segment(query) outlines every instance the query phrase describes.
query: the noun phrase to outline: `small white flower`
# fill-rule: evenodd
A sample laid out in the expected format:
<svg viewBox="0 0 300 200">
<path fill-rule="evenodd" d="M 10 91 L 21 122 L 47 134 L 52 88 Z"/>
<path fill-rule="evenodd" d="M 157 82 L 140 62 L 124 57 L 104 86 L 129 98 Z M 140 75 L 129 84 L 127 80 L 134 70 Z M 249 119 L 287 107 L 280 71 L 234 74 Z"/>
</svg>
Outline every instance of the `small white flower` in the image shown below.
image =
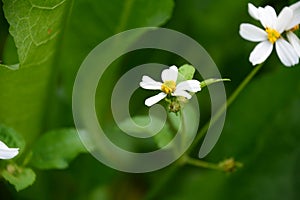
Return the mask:
<svg viewBox="0 0 300 200">
<path fill-rule="evenodd" d="M 19 148 L 10 148 L 5 144 L 1 141 L 0 142 L 0 159 L 10 159 L 16 157 L 19 152 Z"/>
<path fill-rule="evenodd" d="M 240 29 L 240 35 L 245 39 L 255 42 L 260 42 L 254 49 L 251 53 L 249 58 L 250 62 L 254 65 L 259 64 L 263 62 L 268 58 L 271 53 L 273 49 L 273 45 L 275 42 L 275 48 L 278 56 L 282 63 L 287 66 L 291 66 L 296 64 L 300 61 L 296 51 L 294 47 L 282 37 L 282 33 L 289 30 L 295 26 L 294 16 L 292 8 L 286 7 L 282 10 L 278 16 L 275 11 L 271 6 L 261 7 L 257 8 L 251 4 L 248 4 L 248 10 L 250 15 L 255 19 L 260 21 L 264 28 L 264 30 L 255 26 L 251 24 L 245 23 L 241 24 Z"/>
<path fill-rule="evenodd" d="M 290 43 L 294 48 L 298 56 L 300 57 L 300 41 L 296 34 L 293 32 L 299 29 L 300 19 L 300 1 L 288 7 L 291 8 L 293 12 L 293 16 L 291 21 L 286 29 L 287 30 L 286 33 L 287 38 Z M 249 3 L 248 6 L 248 11 L 249 13 L 254 19 L 259 20 L 259 9 L 263 9 L 261 7 L 257 8 L 253 5 Z"/>
<path fill-rule="evenodd" d="M 154 105 L 155 104 L 164 98 L 168 95 L 175 96 L 179 96 L 184 97 L 190 100 L 192 96 L 188 93 L 191 92 L 197 92 L 201 90 L 200 83 L 198 80 L 188 80 L 181 82 L 177 84 L 176 83 L 178 75 L 178 68 L 174 65 L 170 67 L 169 68 L 162 71 L 161 78 L 163 82 L 158 82 L 154 80 L 148 76 L 143 76 L 142 78 L 142 82 L 140 82 L 140 86 L 145 89 L 154 90 L 161 90 L 162 92 L 145 100 L 145 105 L 150 106 Z"/>
</svg>

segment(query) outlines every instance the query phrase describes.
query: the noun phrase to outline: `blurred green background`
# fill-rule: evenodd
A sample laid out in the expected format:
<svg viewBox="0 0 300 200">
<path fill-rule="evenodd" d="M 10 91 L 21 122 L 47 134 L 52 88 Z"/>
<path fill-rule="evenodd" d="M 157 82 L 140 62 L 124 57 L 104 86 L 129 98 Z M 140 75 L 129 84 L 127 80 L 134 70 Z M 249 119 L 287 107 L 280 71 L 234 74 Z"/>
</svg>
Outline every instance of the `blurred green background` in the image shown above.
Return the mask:
<svg viewBox="0 0 300 200">
<path fill-rule="evenodd" d="M 47 23 L 57 18 L 51 29 L 47 29 L 48 35 L 57 34 L 54 39 L 36 49 L 22 41 L 22 26 L 15 26 L 13 31 L 19 40 L 14 42 L 8 31 L 8 22 L 15 23 L 14 18 L 21 19 L 30 1 L 19 0 L 15 7 L 6 9 L 5 18 L 2 8 L 0 18 L 0 60 L 5 64 L 13 64 L 18 62 L 16 46 L 24 53 L 27 47 L 33 50 L 18 60 L 24 67 L 17 71 L 0 68 L 0 123 L 12 127 L 23 135 L 30 145 L 41 134 L 46 131 L 66 127 L 73 127 L 71 100 L 73 83 L 78 69 L 82 61 L 95 46 L 110 36 L 131 28 L 147 26 L 161 26 L 179 31 L 198 41 L 209 53 L 218 67 L 223 77 L 230 78 L 231 82 L 225 84 L 228 97 L 244 78 L 254 68 L 247 59 L 255 44 L 244 40 L 238 34 L 240 23 L 245 22 L 258 24 L 248 15 L 247 8 L 248 1 L 200 0 L 110 0 L 73 0 L 31 1 L 36 4 L 62 5 L 56 13 L 49 13 L 49 18 L 36 20 L 34 24 Z M 231 200 L 235 199 L 272 200 L 282 199 L 295 200 L 300 199 L 300 150 L 299 146 L 300 136 L 300 66 L 289 68 L 283 67 L 274 51 L 259 73 L 228 110 L 224 129 L 220 138 L 213 150 L 205 160 L 216 162 L 232 157 L 244 164 L 243 168 L 231 174 L 188 166 L 182 167 L 167 183 L 160 187 L 154 199 L 180 199 Z M 32 186 L 20 192 L 16 192 L 12 186 L 3 181 L 0 182 L 0 199 L 8 199 L 48 200 L 53 199 L 102 199 L 123 199 L 127 200 L 143 199 L 162 181 L 171 167 L 145 174 L 129 174 L 116 171 L 105 166 L 88 154 L 82 154 L 73 161 L 67 170 L 59 170 L 37 171 L 37 180 Z M 154 50 L 143 50 L 130 53 L 119 59 L 107 72 L 100 84 L 102 97 L 97 95 L 100 103 L 96 108 L 105 121 L 100 121 L 109 129 L 112 123 L 112 118 L 107 106 L 110 99 L 102 98 L 110 93 L 117 79 L 128 70 L 140 64 L 154 62 L 179 66 L 185 62 L 171 53 Z M 201 126 L 209 117 L 210 102 L 207 90 L 203 90 L 197 95 L 201 106 Z M 277 11 L 297 1 L 276 0 L 270 1 L 257 0 L 250 2 L 257 6 L 272 5 Z M 132 114 L 145 114 L 148 110 L 141 102 L 148 94 L 141 90 L 132 102 L 137 105 L 132 110 Z M 37 12 L 33 17 L 46 14 Z M 31 29 L 38 32 L 41 28 Z M 10 4 L 8 0 L 4 4 Z"/>
</svg>

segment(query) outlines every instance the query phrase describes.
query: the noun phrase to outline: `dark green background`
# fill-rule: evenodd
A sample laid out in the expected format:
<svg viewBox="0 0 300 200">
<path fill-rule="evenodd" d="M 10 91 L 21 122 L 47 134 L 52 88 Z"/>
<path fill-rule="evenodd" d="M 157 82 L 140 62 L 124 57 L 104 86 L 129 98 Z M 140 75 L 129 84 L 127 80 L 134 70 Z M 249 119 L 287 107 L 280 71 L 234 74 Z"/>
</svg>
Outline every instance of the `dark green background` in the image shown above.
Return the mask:
<svg viewBox="0 0 300 200">
<path fill-rule="evenodd" d="M 245 22 L 258 24 L 247 14 L 247 1 L 203 0 L 176 0 L 173 5 L 172 0 L 111 0 L 75 0 L 69 1 L 65 8 L 60 26 L 61 30 L 60 36 L 50 49 L 56 52 L 45 64 L 21 69 L 19 74 L 0 69 L 0 122 L 18 130 L 30 144 L 38 135 L 48 130 L 73 126 L 71 103 L 72 86 L 77 71 L 85 56 L 99 43 L 113 34 L 132 28 L 146 26 L 161 26 L 179 31 L 198 41 L 209 53 L 215 62 L 224 78 L 231 78 L 231 82 L 225 84 L 228 97 L 253 67 L 247 59 L 255 44 L 244 40 L 238 34 L 240 23 Z M 188 166 L 183 167 L 161 188 L 155 199 L 171 199 L 238 200 L 242 199 L 265 200 L 299 199 L 300 175 L 300 150 L 299 146 L 300 136 L 300 69 L 298 65 L 291 68 L 283 67 L 274 51 L 259 73 L 228 110 L 225 126 L 220 139 L 213 150 L 205 160 L 216 163 L 230 156 L 243 163 L 244 167 L 231 174 Z M 129 174 L 115 171 L 103 165 L 87 153 L 75 159 L 68 170 L 37 171 L 37 180 L 34 185 L 18 193 L 14 191 L 13 187 L 2 181 L 0 185 L 0 195 L 1 199 L 122 199 L 141 199 L 161 181 L 170 168 L 146 174 Z M 112 123 L 111 115 L 107 110 L 109 99 L 104 99 L 100 94 L 109 94 L 114 83 L 122 74 L 136 65 L 151 62 L 158 62 L 168 65 L 182 65 L 185 61 L 169 53 L 153 50 L 144 50 L 131 53 L 119 59 L 107 73 L 103 80 L 105 87 L 101 85 L 101 91 L 97 97 L 101 103 L 97 107 L 100 116 L 105 116 L 106 121 L 103 122 L 109 130 Z M 5 64 L 12 64 L 17 61 L 15 48 L 11 38 L 8 34 L 8 24 L 1 9 L 0 49 L 1 59 Z M 209 100 L 208 93 L 205 89 L 197 95 L 201 106 L 201 125 L 209 116 Z M 148 94 L 141 90 L 132 101 L 135 106 L 131 109 L 133 114 L 145 114 L 147 110 L 143 104 L 143 100 Z M 252 2 L 255 6 L 273 5 L 278 13 L 285 5 L 296 1 L 257 1 Z M 31 56 L 44 56 L 48 53 L 40 51 Z M 30 113 L 31 117 L 26 117 L 26 112 Z"/>
</svg>

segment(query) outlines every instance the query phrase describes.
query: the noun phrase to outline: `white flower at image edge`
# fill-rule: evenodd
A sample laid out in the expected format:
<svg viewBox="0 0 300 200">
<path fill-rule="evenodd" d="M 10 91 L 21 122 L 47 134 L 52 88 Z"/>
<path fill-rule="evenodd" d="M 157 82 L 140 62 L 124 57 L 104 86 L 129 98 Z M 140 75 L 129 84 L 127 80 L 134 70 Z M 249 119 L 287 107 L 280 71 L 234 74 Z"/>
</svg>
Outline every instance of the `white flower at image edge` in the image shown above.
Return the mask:
<svg viewBox="0 0 300 200">
<path fill-rule="evenodd" d="M 293 9 L 288 7 L 284 8 L 277 17 L 275 10 L 270 6 L 256 8 L 252 4 L 248 4 L 248 9 L 249 13 L 254 19 L 259 20 L 265 29 L 264 30 L 255 26 L 251 24 L 245 23 L 241 24 L 240 29 L 240 34 L 244 39 L 255 42 L 260 42 L 254 49 L 251 53 L 249 60 L 254 66 L 263 62 L 268 58 L 271 53 L 273 49 L 273 45 L 275 42 L 275 48 L 278 56 L 282 63 L 286 66 L 291 66 L 297 64 L 299 61 L 298 50 L 300 53 L 300 45 L 296 46 L 292 45 L 283 38 L 281 34 L 285 31 L 288 31 L 300 23 L 294 16 Z"/>
<path fill-rule="evenodd" d="M 300 41 L 296 34 L 292 31 L 300 29 L 299 28 L 300 18 L 300 1 L 288 7 L 293 10 L 293 18 L 291 24 L 292 28 L 288 31 L 287 32 L 287 37 L 290 43 L 291 43 L 295 50 L 298 56 L 300 57 Z"/>
<path fill-rule="evenodd" d="M 10 148 L 5 144 L 1 141 L 0 142 L 0 159 L 9 159 L 13 158 L 18 155 L 19 151 L 19 148 Z"/>
<path fill-rule="evenodd" d="M 300 1 L 298 2 L 293 4 L 288 8 L 292 9 L 293 13 L 293 17 L 291 22 L 290 23 L 290 27 L 286 28 L 287 29 L 288 29 L 286 33 L 287 38 L 290 43 L 294 48 L 298 56 L 300 57 L 300 41 L 296 34 L 293 31 L 299 30 L 300 16 Z M 259 20 L 259 9 L 263 9 L 261 8 L 257 8 L 253 5 L 250 2 L 248 5 L 248 11 L 249 13 L 254 19 Z"/>
<path fill-rule="evenodd" d="M 197 92 L 201 90 L 200 83 L 198 80 L 189 80 L 183 81 L 177 84 L 176 81 L 177 81 L 178 73 L 178 69 L 177 67 L 173 65 L 167 69 L 163 70 L 161 74 L 161 78 L 163 82 L 159 82 L 154 80 L 148 76 L 143 76 L 142 78 L 142 82 L 140 82 L 140 86 L 145 89 L 152 90 L 159 90 L 163 92 L 160 92 L 160 93 L 145 100 L 145 105 L 150 106 L 154 105 L 155 104 L 169 95 L 174 96 L 180 96 L 184 97 L 190 100 L 192 96 L 188 93 L 191 92 Z"/>
</svg>

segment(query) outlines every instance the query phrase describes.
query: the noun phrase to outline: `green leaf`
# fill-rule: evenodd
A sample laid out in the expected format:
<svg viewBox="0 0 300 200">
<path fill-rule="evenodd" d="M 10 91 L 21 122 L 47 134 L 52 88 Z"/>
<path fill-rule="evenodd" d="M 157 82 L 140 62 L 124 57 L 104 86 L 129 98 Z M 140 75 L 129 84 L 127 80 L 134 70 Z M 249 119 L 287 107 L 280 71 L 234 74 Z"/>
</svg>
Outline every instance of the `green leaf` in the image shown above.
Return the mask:
<svg viewBox="0 0 300 200">
<path fill-rule="evenodd" d="M 76 130 L 74 129 L 63 129 L 61 130 L 57 130 L 48 132 L 41 136 L 37 142 L 33 145 L 32 152 L 32 156 L 30 161 L 30 165 L 39 169 L 63 169 L 67 168 L 69 164 L 75 157 L 81 153 L 87 152 L 85 148 L 81 142 Z"/>
<path fill-rule="evenodd" d="M 61 22 L 65 14 L 65 7 L 68 1 L 64 0 L 45 1 L 35 0 L 31 1 L 23 0 L 15 1 L 7 0 L 3 0 L 5 17 L 6 17 L 10 25 L 10 33 L 13 37 L 18 50 L 18 52 L 20 67 L 31 66 L 35 65 L 38 63 L 42 63 L 50 59 L 55 52 L 56 40 L 58 34 L 62 31 Z"/>
<path fill-rule="evenodd" d="M 154 141 L 159 148 L 161 148 L 168 144 L 171 140 L 173 138 L 174 130 L 172 130 L 170 123 L 166 123 L 157 117 L 153 116 L 151 118 L 151 122 L 149 117 L 150 116 L 136 116 L 131 119 L 127 119 L 122 122 L 121 121 L 120 127 L 122 127 L 127 133 L 142 134 L 148 134 L 149 136 L 155 134 L 153 133 L 157 133 L 153 136 Z M 162 126 L 163 123 L 163 126 L 161 130 L 157 132 L 157 128 Z M 132 126 L 133 122 L 137 124 L 139 126 Z M 151 126 L 145 126 L 149 124 L 150 124 L 151 123 Z"/>
<path fill-rule="evenodd" d="M 22 190 L 28 187 L 34 183 L 36 176 L 33 170 L 29 168 L 23 168 L 13 164 L 10 164 L 6 166 L 6 169 L 2 171 L 2 174 L 3 178 L 13 185 L 14 185 L 15 189 L 18 191 Z"/>
<path fill-rule="evenodd" d="M 0 67 L 5 67 L 11 70 L 15 70 L 19 69 L 19 64 L 11 65 L 6 65 L 0 64 Z"/>
<path fill-rule="evenodd" d="M 169 142 L 170 143 L 174 136 L 174 134 L 169 127 L 167 127 L 163 129 L 162 128 L 161 132 L 160 132 L 154 136 L 154 140 L 158 148 L 162 148 L 166 146 Z"/>
<path fill-rule="evenodd" d="M 14 1 L 8 0 L 3 0 L 3 8 L 5 16 L 10 26 L 9 31 L 15 41 L 6 43 L 6 45 L 11 45 L 5 47 L 3 55 L 6 55 L 5 51 L 11 51 L 13 45 L 16 45 L 19 59 L 19 63 L 5 63 L 7 58 L 3 58 L 4 64 L 0 65 L 0 119 L 1 123 L 13 128 L 25 137 L 27 142 L 31 143 L 44 127 L 45 119 L 45 113 L 49 107 L 47 104 L 49 100 L 49 96 L 53 96 L 50 90 L 54 85 L 52 82 L 56 67 L 55 63 L 58 52 L 60 48 L 58 48 L 60 38 L 65 25 L 65 21 L 70 9 L 70 0 L 54 0 L 50 1 L 36 0 L 18 0 Z"/>
<path fill-rule="evenodd" d="M 8 147 L 13 148 L 19 148 L 21 153 L 24 149 L 25 147 L 25 142 L 22 136 L 11 128 L 9 128 L 5 126 L 0 124 L 0 140 L 4 142 Z"/>
<path fill-rule="evenodd" d="M 155 128 L 160 127 L 163 123 L 164 125 L 164 121 L 163 121 L 157 117 L 153 116 L 152 116 L 150 120 L 149 116 L 136 116 L 130 119 L 127 119 L 120 123 L 120 127 L 129 132 L 135 133 L 139 133 L 143 132 L 147 134 L 151 135 L 151 134 Z M 136 123 L 136 126 L 132 126 L 133 123 Z M 147 125 L 151 123 L 151 126 L 147 126 Z"/>
<path fill-rule="evenodd" d="M 179 67 L 178 71 L 180 75 L 181 74 L 183 76 L 183 80 L 189 80 L 193 79 L 194 74 L 195 72 L 195 68 L 191 65 L 186 64 L 184 65 L 180 67 Z"/>
</svg>

